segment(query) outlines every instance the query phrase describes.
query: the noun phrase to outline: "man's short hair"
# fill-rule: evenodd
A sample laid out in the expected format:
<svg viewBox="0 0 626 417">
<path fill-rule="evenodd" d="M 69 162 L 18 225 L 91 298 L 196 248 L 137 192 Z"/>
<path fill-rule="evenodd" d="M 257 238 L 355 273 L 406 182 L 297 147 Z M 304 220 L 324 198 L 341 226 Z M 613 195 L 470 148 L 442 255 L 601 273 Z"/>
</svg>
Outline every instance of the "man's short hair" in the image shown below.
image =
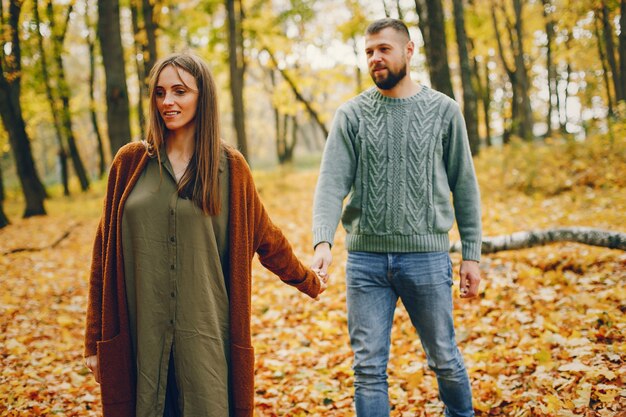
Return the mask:
<svg viewBox="0 0 626 417">
<path fill-rule="evenodd" d="M 392 28 L 397 32 L 401 34 L 406 36 L 407 40 L 410 40 L 410 35 L 408 29 L 406 25 L 403 21 L 397 19 L 389 18 L 383 18 L 373 22 L 367 27 L 366 31 L 366 35 L 376 34 L 383 30 L 387 28 Z"/>
</svg>

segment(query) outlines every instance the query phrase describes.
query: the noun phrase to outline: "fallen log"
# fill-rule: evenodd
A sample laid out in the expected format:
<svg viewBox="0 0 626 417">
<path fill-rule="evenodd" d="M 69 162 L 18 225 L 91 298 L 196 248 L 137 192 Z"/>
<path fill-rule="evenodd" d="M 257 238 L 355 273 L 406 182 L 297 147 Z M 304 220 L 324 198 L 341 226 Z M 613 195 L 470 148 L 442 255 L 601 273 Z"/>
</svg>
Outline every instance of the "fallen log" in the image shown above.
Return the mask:
<svg viewBox="0 0 626 417">
<path fill-rule="evenodd" d="M 586 227 L 563 227 L 561 228 L 518 232 L 508 235 L 504 235 L 492 237 L 484 237 L 481 250 L 482 254 L 489 254 L 509 250 L 525 249 L 557 242 L 574 242 L 589 245 L 615 249 L 626 250 L 626 233 L 619 232 Z M 461 242 L 457 241 L 452 244 L 450 248 L 450 252 L 461 252 Z"/>
</svg>

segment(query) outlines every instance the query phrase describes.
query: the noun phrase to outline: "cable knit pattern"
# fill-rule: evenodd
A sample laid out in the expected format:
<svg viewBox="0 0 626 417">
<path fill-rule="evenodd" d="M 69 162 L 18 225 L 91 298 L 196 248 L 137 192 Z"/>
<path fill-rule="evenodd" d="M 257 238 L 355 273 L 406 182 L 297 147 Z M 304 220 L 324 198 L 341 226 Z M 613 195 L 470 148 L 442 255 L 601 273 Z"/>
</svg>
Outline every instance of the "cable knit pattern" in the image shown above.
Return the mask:
<svg viewBox="0 0 626 417">
<path fill-rule="evenodd" d="M 452 99 L 423 85 L 418 93 L 408 98 L 396 99 L 383 96 L 376 88 L 371 88 L 343 105 L 338 109 L 324 153 L 314 204 L 314 245 L 324 240 L 332 243 L 340 217 L 348 234 L 346 243 L 348 250 L 381 252 L 444 251 L 449 249 L 448 233 L 456 217 L 461 234 L 464 259 L 480 260 L 481 238 L 480 198 L 464 122 L 458 105 Z M 342 202 L 349 194 L 349 199 L 342 216 Z M 450 199 L 451 192 L 454 198 L 454 210 Z"/>
</svg>

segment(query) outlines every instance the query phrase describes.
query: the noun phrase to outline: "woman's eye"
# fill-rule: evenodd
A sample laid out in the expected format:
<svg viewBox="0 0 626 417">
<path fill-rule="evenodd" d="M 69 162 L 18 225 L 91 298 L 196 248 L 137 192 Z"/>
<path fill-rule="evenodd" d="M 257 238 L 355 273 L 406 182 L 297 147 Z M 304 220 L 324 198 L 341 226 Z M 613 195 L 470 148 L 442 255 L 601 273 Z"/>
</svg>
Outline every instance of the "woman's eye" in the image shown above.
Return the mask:
<svg viewBox="0 0 626 417">
<path fill-rule="evenodd" d="M 180 89 L 178 90 L 176 90 L 176 94 L 178 95 L 182 95 L 186 93 L 186 90 Z"/>
</svg>

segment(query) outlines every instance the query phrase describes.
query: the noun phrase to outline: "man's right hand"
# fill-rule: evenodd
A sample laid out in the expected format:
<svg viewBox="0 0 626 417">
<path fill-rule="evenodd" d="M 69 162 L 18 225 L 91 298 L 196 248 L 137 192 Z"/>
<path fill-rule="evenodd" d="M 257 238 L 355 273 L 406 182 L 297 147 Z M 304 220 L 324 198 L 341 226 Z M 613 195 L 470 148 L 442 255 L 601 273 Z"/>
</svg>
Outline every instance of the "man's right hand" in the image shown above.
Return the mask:
<svg viewBox="0 0 626 417">
<path fill-rule="evenodd" d="M 85 358 L 85 365 L 91 370 L 94 375 L 95 379 L 98 384 L 100 383 L 100 376 L 99 371 L 98 360 L 96 355 L 94 355 Z"/>
<path fill-rule="evenodd" d="M 328 268 L 332 262 L 332 257 L 331 250 L 329 242 L 321 242 L 316 246 L 313 258 L 311 264 L 311 269 L 315 270 L 323 281 L 327 284 L 329 276 L 328 273 Z"/>
</svg>

